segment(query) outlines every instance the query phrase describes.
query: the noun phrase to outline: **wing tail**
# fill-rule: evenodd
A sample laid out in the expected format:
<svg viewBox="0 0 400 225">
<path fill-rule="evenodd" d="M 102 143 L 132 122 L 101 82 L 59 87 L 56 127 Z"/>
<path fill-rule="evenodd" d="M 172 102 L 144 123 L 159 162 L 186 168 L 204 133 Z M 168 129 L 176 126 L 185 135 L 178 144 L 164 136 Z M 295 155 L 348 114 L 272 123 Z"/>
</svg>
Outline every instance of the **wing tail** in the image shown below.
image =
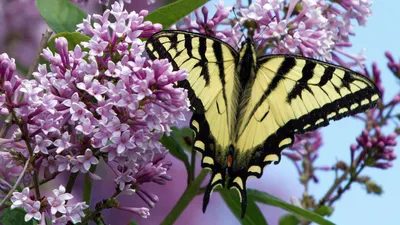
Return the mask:
<svg viewBox="0 0 400 225">
<path fill-rule="evenodd" d="M 218 172 L 214 170 L 208 185 L 207 185 L 203 198 L 203 213 L 205 213 L 206 209 L 210 199 L 212 193 L 215 187 L 219 186 L 220 184 L 223 188 L 225 185 L 225 173 L 223 170 L 219 171 Z"/>
<path fill-rule="evenodd" d="M 242 211 L 241 216 L 241 218 L 244 218 L 245 212 L 246 214 L 247 202 L 246 181 L 247 177 L 244 181 L 242 177 L 237 177 L 229 179 L 228 185 L 228 189 L 230 189 L 235 188 L 238 192 L 240 199 Z"/>
</svg>

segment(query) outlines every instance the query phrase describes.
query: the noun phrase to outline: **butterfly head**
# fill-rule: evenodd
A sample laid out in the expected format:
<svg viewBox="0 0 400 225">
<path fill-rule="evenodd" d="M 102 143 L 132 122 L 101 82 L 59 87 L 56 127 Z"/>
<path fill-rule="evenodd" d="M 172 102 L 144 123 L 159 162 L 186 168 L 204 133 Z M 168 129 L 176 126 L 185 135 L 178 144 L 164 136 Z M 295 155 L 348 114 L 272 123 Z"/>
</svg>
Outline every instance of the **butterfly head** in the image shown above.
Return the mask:
<svg viewBox="0 0 400 225">
<path fill-rule="evenodd" d="M 242 43 L 242 45 L 240 51 L 240 61 L 245 65 L 251 65 L 255 64 L 257 56 L 256 55 L 255 43 L 253 39 L 249 37 L 247 37 Z"/>
<path fill-rule="evenodd" d="M 248 37 L 240 44 L 243 46 L 241 46 L 243 50 L 244 45 L 245 46 L 255 46 L 255 43 L 253 39 L 249 37 Z"/>
</svg>

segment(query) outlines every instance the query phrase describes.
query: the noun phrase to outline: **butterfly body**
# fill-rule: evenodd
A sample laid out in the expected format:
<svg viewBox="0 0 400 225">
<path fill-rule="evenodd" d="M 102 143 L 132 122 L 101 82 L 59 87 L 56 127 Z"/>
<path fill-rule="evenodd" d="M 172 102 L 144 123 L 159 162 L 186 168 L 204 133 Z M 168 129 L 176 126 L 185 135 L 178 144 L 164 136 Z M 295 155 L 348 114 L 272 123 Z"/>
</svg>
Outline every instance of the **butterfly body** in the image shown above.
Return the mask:
<svg viewBox="0 0 400 225">
<path fill-rule="evenodd" d="M 186 88 L 193 112 L 190 125 L 196 134 L 193 148 L 202 153 L 202 167 L 211 169 L 212 175 L 204 194 L 203 211 L 205 211 L 213 189 L 218 186 L 238 189 L 242 204 L 242 216 L 244 216 L 246 205 L 246 181 L 250 176 L 261 177 L 265 166 L 272 162 L 279 163 L 282 150 L 293 143 L 295 134 L 307 132 L 329 124 L 329 120 L 335 120 L 364 111 L 374 106 L 379 98 L 379 92 L 375 85 L 366 77 L 345 68 L 313 59 L 291 55 L 269 55 L 257 57 L 255 46 L 251 39 L 247 38 L 239 51 L 218 39 L 203 35 L 181 31 L 161 31 L 150 37 L 146 44 L 146 49 L 151 59 L 168 59 L 175 70 L 187 68 L 189 76 L 186 80 L 178 82 L 178 86 Z"/>
</svg>

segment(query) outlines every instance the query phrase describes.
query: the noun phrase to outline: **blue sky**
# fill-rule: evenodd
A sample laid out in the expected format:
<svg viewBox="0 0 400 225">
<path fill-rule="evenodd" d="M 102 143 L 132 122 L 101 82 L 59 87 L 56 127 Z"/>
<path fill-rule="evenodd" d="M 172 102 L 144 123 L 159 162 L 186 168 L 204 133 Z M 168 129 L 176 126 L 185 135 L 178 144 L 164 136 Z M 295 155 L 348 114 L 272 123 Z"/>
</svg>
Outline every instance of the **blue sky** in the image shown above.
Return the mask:
<svg viewBox="0 0 400 225">
<path fill-rule="evenodd" d="M 381 196 L 367 195 L 365 190 L 357 184 L 353 185 L 349 193 L 345 194 L 342 199 L 337 202 L 334 213 L 330 219 L 337 224 L 362 224 L 366 225 L 387 224 L 398 224 L 396 214 L 399 213 L 399 208 L 396 204 L 400 202 L 400 197 L 399 193 L 400 189 L 400 161 L 395 159 L 393 167 L 387 170 L 371 169 L 366 170 L 364 174 L 371 176 L 372 179 L 383 187 L 384 192 Z M 362 48 L 366 48 L 367 65 L 370 66 L 372 62 L 376 62 L 381 70 L 383 82 L 385 89 L 385 98 L 387 102 L 391 98 L 400 91 L 399 81 L 392 74 L 387 67 L 387 62 L 384 52 L 389 50 L 397 60 L 400 58 L 399 33 L 399 29 L 389 25 L 400 21 L 400 15 L 398 11 L 400 7 L 400 1 L 386 0 L 373 4 L 372 8 L 373 14 L 368 21 L 366 27 L 355 27 L 356 36 L 351 39 L 353 45 L 352 52 L 359 52 Z M 348 158 L 350 144 L 355 142 L 354 137 L 359 133 L 364 125 L 353 119 L 345 119 L 334 123 L 327 127 L 322 129 L 324 136 L 324 145 L 321 152 L 319 162 L 322 164 L 331 162 L 336 159 L 344 159 Z M 313 188 L 314 193 L 322 195 L 328 187 L 326 180 L 329 181 L 332 177 L 321 178 L 321 184 Z M 396 146 L 395 151 L 400 156 L 399 146 Z M 394 127 L 390 127 L 386 132 L 392 132 Z"/>
<path fill-rule="evenodd" d="M 369 176 L 377 183 L 383 187 L 384 193 L 380 196 L 366 194 L 366 190 L 357 184 L 353 184 L 350 191 L 346 192 L 335 205 L 335 211 L 329 219 L 339 225 L 346 224 L 361 224 L 365 225 L 388 224 L 396 224 L 396 214 L 400 208 L 395 204 L 400 203 L 400 161 L 396 160 L 393 167 L 387 170 L 374 169 L 370 168 L 365 169 L 363 174 Z M 386 67 L 387 61 L 383 53 L 389 50 L 396 59 L 400 58 L 399 38 L 400 34 L 397 24 L 400 19 L 400 14 L 398 10 L 400 6 L 400 1 L 386 0 L 372 5 L 373 14 L 368 20 L 366 27 L 355 26 L 354 30 L 357 35 L 350 39 L 354 46 L 348 51 L 357 53 L 366 48 L 365 55 L 367 59 L 367 66 L 370 67 L 372 62 L 376 62 L 381 70 L 383 82 L 385 89 L 385 96 L 386 102 L 400 91 L 399 82 Z M 350 152 L 349 147 L 360 133 L 364 126 L 361 122 L 351 118 L 347 118 L 333 123 L 329 127 L 322 128 L 324 145 L 321 149 L 317 165 L 332 165 L 338 160 L 348 161 Z M 250 179 L 249 184 L 265 191 L 272 189 L 284 189 L 288 196 L 300 196 L 303 190 L 299 184 L 298 177 L 293 165 L 287 158 L 283 158 L 279 165 L 266 167 L 264 175 L 260 180 Z M 319 199 L 324 195 L 331 185 L 334 179 L 334 173 L 318 173 L 319 184 L 311 186 L 310 193 L 315 195 Z M 392 132 L 393 126 L 383 131 Z M 394 149 L 400 155 L 399 146 Z M 273 219 L 269 224 L 274 224 Z M 272 210 L 269 206 L 266 210 Z"/>
</svg>

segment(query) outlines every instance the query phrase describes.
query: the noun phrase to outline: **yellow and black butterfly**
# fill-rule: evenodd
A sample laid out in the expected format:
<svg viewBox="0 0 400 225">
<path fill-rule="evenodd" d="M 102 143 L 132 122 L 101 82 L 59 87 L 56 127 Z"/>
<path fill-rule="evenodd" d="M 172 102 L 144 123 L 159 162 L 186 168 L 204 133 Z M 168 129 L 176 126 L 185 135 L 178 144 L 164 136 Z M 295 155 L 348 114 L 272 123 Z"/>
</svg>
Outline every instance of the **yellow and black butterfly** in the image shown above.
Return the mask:
<svg viewBox="0 0 400 225">
<path fill-rule="evenodd" d="M 265 166 L 273 161 L 279 163 L 282 150 L 293 143 L 295 134 L 307 132 L 329 124 L 329 120 L 335 120 L 367 110 L 376 104 L 380 96 L 378 89 L 368 78 L 346 68 L 305 57 L 290 55 L 268 55 L 257 57 L 254 42 L 248 37 L 238 52 L 226 43 L 210 36 L 188 32 L 173 30 L 158 32 L 147 40 L 146 49 L 151 59 L 168 59 L 175 70 L 186 69 L 190 75 L 186 80 L 178 82 L 178 86 L 187 88 L 193 114 L 189 125 L 196 133 L 194 148 L 202 153 L 202 167 L 212 169 L 212 176 L 204 194 L 203 211 L 205 211 L 212 191 L 218 185 L 225 186 L 227 180 L 227 188 L 237 188 L 242 201 L 242 218 L 246 209 L 246 182 L 249 176 L 261 177 Z"/>
</svg>

